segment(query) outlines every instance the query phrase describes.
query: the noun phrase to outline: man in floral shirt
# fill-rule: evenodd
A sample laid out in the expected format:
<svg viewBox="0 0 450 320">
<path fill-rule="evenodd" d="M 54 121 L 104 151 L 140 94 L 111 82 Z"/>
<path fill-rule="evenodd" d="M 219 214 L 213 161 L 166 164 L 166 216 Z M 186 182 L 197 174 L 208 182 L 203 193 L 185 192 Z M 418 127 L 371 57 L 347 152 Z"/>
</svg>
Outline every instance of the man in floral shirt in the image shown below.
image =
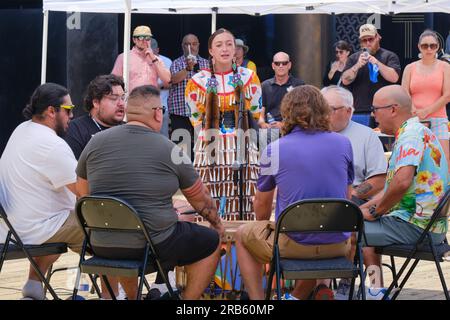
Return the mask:
<svg viewBox="0 0 450 320">
<path fill-rule="evenodd" d="M 414 244 L 428 223 L 440 199 L 444 196 L 447 184 L 447 162 L 439 142 L 435 135 L 426 127 L 420 123 L 417 117 L 413 117 L 411 110 L 411 99 L 400 85 L 391 85 L 378 90 L 374 97 L 372 111 L 381 131 L 386 134 L 395 135 L 395 142 L 389 164 L 384 192 L 361 207 L 365 220 L 366 246 L 384 246 L 394 244 Z M 381 257 L 375 253 L 374 248 L 366 247 L 364 251 L 364 259 L 371 284 L 372 295 L 382 297 L 384 292 L 381 269 Z M 443 218 L 435 223 L 431 229 L 433 243 L 439 243 L 444 240 L 447 230 L 447 219 Z"/>
</svg>

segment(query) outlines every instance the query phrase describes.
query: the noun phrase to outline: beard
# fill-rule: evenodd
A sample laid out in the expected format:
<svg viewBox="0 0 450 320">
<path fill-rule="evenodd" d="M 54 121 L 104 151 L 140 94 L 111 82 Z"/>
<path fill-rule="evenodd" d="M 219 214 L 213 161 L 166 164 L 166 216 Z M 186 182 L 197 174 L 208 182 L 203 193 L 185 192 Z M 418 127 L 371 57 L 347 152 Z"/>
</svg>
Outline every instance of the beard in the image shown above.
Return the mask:
<svg viewBox="0 0 450 320">
<path fill-rule="evenodd" d="M 63 120 L 58 116 L 56 118 L 55 129 L 54 129 L 57 135 L 62 138 L 65 136 L 66 132 L 66 128 L 65 128 Z"/>
</svg>

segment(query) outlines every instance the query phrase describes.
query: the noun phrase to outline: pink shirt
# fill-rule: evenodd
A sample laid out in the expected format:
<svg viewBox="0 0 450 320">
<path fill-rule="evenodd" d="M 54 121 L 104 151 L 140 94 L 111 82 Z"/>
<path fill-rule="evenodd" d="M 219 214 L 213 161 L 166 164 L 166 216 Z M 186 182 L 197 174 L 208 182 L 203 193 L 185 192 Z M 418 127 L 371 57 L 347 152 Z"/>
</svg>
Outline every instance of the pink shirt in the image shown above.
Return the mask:
<svg viewBox="0 0 450 320">
<path fill-rule="evenodd" d="M 435 69 L 434 72 L 427 75 L 418 74 L 416 68 L 417 62 L 412 64 L 411 70 L 410 89 L 411 96 L 414 106 L 418 109 L 422 109 L 428 107 L 439 99 L 443 94 L 444 72 L 444 62 L 440 63 Z M 439 109 L 428 116 L 428 118 L 447 118 L 446 110 L 446 106 L 444 103 Z"/>
<path fill-rule="evenodd" d="M 129 93 L 136 87 L 144 85 L 152 85 L 158 87 L 157 81 L 158 77 L 155 65 L 150 61 L 150 58 L 146 58 L 135 46 L 130 50 L 129 59 Z M 115 75 L 123 76 L 123 52 L 117 58 L 114 65 L 113 70 L 110 72 Z"/>
</svg>

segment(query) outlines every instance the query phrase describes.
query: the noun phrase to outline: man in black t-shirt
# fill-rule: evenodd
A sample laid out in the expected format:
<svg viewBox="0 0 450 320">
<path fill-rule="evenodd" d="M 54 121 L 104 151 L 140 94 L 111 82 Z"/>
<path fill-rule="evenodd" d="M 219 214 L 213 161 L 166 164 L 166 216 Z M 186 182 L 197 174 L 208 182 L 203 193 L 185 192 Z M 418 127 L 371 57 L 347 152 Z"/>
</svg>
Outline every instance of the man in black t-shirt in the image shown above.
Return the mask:
<svg viewBox="0 0 450 320">
<path fill-rule="evenodd" d="M 378 33 L 376 27 L 370 24 L 363 24 L 359 30 L 359 37 L 362 50 L 354 53 L 348 59 L 342 75 L 342 83 L 349 88 L 353 94 L 355 113 L 370 114 L 370 110 L 375 92 L 384 86 L 396 83 L 399 79 L 401 69 L 399 59 L 395 53 L 380 47 L 380 43 L 381 37 Z"/>
<path fill-rule="evenodd" d="M 281 128 L 281 118 L 280 109 L 281 101 L 285 94 L 293 88 L 305 84 L 303 80 L 294 77 L 289 74 L 292 64 L 289 55 L 283 52 L 278 52 L 273 58 L 272 67 L 275 73 L 274 77 L 266 80 L 262 84 L 262 104 L 263 106 L 260 118 L 258 123 L 261 128 Z M 268 116 L 269 112 L 273 119 Z"/>
<path fill-rule="evenodd" d="M 89 83 L 84 101 L 84 108 L 90 113 L 77 118 L 70 122 L 68 130 L 64 138 L 74 153 L 77 160 L 81 153 L 93 135 L 99 132 L 122 123 L 125 115 L 125 110 L 126 96 L 124 90 L 124 83 L 122 77 L 110 74 L 111 75 L 102 75 L 98 76 Z"/>
</svg>

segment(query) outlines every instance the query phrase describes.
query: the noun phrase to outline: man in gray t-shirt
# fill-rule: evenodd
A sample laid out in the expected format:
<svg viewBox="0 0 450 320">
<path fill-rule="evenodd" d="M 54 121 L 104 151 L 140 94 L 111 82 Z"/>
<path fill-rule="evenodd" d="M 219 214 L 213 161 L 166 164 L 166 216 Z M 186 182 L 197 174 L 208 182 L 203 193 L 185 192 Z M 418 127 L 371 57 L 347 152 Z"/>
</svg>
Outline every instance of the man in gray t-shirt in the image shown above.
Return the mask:
<svg viewBox="0 0 450 320">
<path fill-rule="evenodd" d="M 354 181 L 352 195 L 354 201 L 360 204 L 378 193 L 383 189 L 386 176 L 387 164 L 381 141 L 373 130 L 367 127 L 350 120 L 353 112 L 353 96 L 349 91 L 341 87 L 333 86 L 322 88 L 322 93 L 327 101 L 331 109 L 331 123 L 333 131 L 338 132 L 346 136 L 350 141 L 352 146 L 355 178 Z"/>
<path fill-rule="evenodd" d="M 77 169 L 77 188 L 81 191 L 81 195 L 92 194 L 114 196 L 127 202 L 137 211 L 146 226 L 157 252 L 165 267 L 170 269 L 178 265 L 186 266 L 188 277 L 187 287 L 183 292 L 183 299 L 198 299 L 208 284 L 215 270 L 219 256 L 219 235 L 223 235 L 224 230 L 213 201 L 187 156 L 183 154 L 180 148 L 159 133 L 164 118 L 158 89 L 152 86 L 142 86 L 134 89 L 131 93 L 128 101 L 127 112 L 128 123 L 96 134 L 85 148 L 80 157 Z M 187 200 L 198 213 L 211 223 L 211 229 L 187 222 L 178 221 L 178 217 L 172 205 L 172 197 L 180 188 Z M 98 234 L 91 240 L 92 246 L 99 246 L 107 255 L 115 256 L 122 248 L 141 249 L 142 239 L 122 241 L 116 235 L 113 240 L 102 234 Z M 135 297 L 137 288 L 135 279 L 119 278 L 129 298 Z"/>
</svg>

